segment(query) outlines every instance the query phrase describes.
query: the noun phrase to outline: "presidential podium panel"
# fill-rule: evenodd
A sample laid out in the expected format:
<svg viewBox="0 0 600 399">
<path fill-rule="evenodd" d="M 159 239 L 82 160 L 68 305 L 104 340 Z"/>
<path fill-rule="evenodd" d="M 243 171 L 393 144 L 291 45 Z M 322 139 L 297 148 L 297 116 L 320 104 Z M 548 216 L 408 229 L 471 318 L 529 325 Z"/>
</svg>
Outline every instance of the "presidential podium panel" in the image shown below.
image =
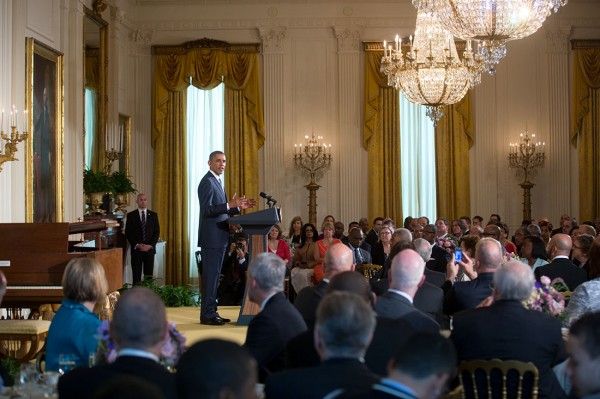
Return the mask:
<svg viewBox="0 0 600 399">
<path fill-rule="evenodd" d="M 228 223 L 234 225 L 240 225 L 243 232 L 250 235 L 251 256 L 261 253 L 266 252 L 266 237 L 273 225 L 277 224 L 281 222 L 281 212 L 280 208 L 271 207 L 266 209 L 229 218 Z M 247 286 L 246 286 L 237 323 L 237 325 L 248 325 L 253 316 L 259 313 L 260 309 L 259 305 L 251 302 L 248 297 Z"/>
</svg>

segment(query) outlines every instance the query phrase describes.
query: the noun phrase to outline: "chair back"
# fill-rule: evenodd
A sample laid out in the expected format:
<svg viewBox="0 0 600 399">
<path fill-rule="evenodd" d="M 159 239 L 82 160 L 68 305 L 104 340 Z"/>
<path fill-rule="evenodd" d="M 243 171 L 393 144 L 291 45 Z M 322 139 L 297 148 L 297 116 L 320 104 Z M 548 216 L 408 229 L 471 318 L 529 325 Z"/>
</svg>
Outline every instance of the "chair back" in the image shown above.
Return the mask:
<svg viewBox="0 0 600 399">
<path fill-rule="evenodd" d="M 482 399 L 518 399 L 525 398 L 538 399 L 538 385 L 539 375 L 538 370 L 533 363 L 513 360 L 509 360 L 491 359 L 492 360 L 475 360 L 463 362 L 459 364 L 458 369 L 459 378 L 463 389 L 462 394 L 463 399 L 469 398 Z"/>
<path fill-rule="evenodd" d="M 366 279 L 369 281 L 376 276 L 379 271 L 381 270 L 382 266 L 373 264 L 363 264 L 362 272 Z"/>
</svg>

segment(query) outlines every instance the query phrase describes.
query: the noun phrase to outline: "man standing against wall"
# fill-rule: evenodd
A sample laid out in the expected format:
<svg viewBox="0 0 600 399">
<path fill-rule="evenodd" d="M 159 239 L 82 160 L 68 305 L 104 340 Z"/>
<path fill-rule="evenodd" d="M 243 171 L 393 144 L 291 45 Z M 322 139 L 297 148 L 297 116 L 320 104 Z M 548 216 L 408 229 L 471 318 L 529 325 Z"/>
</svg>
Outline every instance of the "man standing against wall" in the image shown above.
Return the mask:
<svg viewBox="0 0 600 399">
<path fill-rule="evenodd" d="M 133 286 L 141 281 L 142 269 L 144 278 L 153 276 L 154 260 L 156 248 L 160 233 L 159 223 L 157 213 L 147 209 L 147 196 L 141 192 L 137 197 L 136 201 L 138 206 L 138 210 L 128 213 L 125 234 L 130 245 L 131 253 L 132 280 Z"/>
<path fill-rule="evenodd" d="M 201 249 L 202 258 L 201 279 L 201 307 L 200 320 L 201 324 L 214 325 L 222 325 L 230 320 L 221 318 L 217 312 L 216 296 L 219 278 L 226 249 L 229 243 L 229 228 L 227 220 L 230 215 L 238 214 L 241 210 L 255 206 L 257 202 L 253 199 L 247 199 L 243 196 L 239 197 L 234 193 L 231 200 L 227 199 L 224 189 L 223 173 L 226 166 L 226 158 L 224 153 L 220 151 L 215 151 L 210 154 L 208 162 L 209 170 L 199 183 L 198 192 L 200 207 L 198 245 Z"/>
</svg>

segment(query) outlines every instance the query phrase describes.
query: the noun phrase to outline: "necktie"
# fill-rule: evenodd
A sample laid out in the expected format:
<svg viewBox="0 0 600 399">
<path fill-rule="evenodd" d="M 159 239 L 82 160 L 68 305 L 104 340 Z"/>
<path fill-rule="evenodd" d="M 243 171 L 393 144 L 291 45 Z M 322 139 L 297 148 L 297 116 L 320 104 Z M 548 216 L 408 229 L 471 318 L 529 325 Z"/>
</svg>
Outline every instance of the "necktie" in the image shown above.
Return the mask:
<svg viewBox="0 0 600 399">
<path fill-rule="evenodd" d="M 142 236 L 142 240 L 145 244 L 146 236 L 146 215 L 145 211 L 142 211 L 141 214 L 141 220 Z"/>
<path fill-rule="evenodd" d="M 363 263 L 363 259 L 359 248 L 355 248 L 355 257 L 356 263 Z"/>
<path fill-rule="evenodd" d="M 218 177 L 217 179 L 222 190 L 224 191 L 223 181 L 222 181 L 221 177 Z"/>
</svg>

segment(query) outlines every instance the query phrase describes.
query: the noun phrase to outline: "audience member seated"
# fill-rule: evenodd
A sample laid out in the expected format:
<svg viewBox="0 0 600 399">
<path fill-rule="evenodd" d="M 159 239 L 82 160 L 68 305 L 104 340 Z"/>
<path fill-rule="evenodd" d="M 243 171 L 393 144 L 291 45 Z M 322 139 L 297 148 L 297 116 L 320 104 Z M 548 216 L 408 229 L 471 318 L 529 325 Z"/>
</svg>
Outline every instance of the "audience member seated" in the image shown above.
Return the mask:
<svg viewBox="0 0 600 399">
<path fill-rule="evenodd" d="M 332 226 L 332 228 L 334 231 L 335 219 L 332 215 L 326 215 L 323 220 L 321 226 L 321 232 L 318 237 L 318 240 L 322 240 L 324 238 L 323 229 L 326 223 L 330 223 Z"/>
<path fill-rule="evenodd" d="M 567 344 L 567 351 L 570 357 L 567 365 L 566 372 L 579 399 L 600 399 L 600 313 L 593 313 L 584 316 L 580 319 L 571 327 Z"/>
<path fill-rule="evenodd" d="M 287 237 L 288 243 L 292 251 L 301 241 L 301 230 L 303 226 L 302 220 L 300 216 L 296 216 L 290 221 L 290 226 Z"/>
<path fill-rule="evenodd" d="M 312 285 L 314 271 L 314 267 L 316 263 L 314 256 L 314 248 L 316 245 L 315 239 L 317 231 L 313 224 L 307 223 L 302 226 L 300 237 L 301 237 L 300 241 L 296 248 L 292 264 L 293 265 L 290 273 L 290 277 L 292 285 L 296 293 L 298 293 L 304 288 Z"/>
<path fill-rule="evenodd" d="M 346 271 L 350 271 L 354 270 L 353 257 L 352 251 L 348 247 L 343 244 L 334 244 L 327 253 L 323 264 L 324 268 L 324 278 L 320 283 L 313 287 L 306 287 L 299 292 L 294 304 L 296 308 L 300 313 L 310 331 L 314 328 L 316 317 L 316 310 L 320 302 L 324 295 L 330 280 L 337 274 Z"/>
<path fill-rule="evenodd" d="M 437 333 L 419 333 L 408 338 L 395 353 L 388 366 L 387 377 L 372 386 L 370 390 L 364 393 L 356 392 L 347 392 L 339 398 L 372 399 L 402 398 L 407 399 L 431 399 L 440 398 L 446 390 L 446 384 L 455 374 L 457 356 L 451 342 Z"/>
<path fill-rule="evenodd" d="M 267 252 L 275 254 L 284 260 L 286 267 L 291 259 L 291 254 L 289 246 L 283 238 L 282 231 L 279 225 L 275 224 L 271 229 L 268 235 L 267 246 Z"/>
<path fill-rule="evenodd" d="M 76 359 L 76 367 L 89 367 L 91 356 L 95 355 L 98 343 L 97 332 L 101 323 L 97 315 L 92 312 L 97 301 L 103 303 L 106 297 L 108 286 L 103 266 L 93 258 L 77 258 L 70 261 L 65 268 L 62 279 L 63 290 L 65 297 L 50 326 L 46 343 L 46 370 L 57 371 L 59 355 L 63 354 L 74 355 Z"/>
<path fill-rule="evenodd" d="M 217 296 L 219 305 L 224 306 L 239 306 L 242 301 L 246 284 L 246 272 L 249 264 L 248 243 L 248 235 L 241 233 L 237 233 L 234 237 L 234 241 L 230 245 L 229 252 L 225 256 L 221 273 L 222 277 L 217 290 Z"/>
<path fill-rule="evenodd" d="M 515 245 L 517 249 L 517 253 L 521 253 L 521 247 L 523 243 L 524 238 L 531 235 L 529 231 L 526 227 L 522 226 L 516 230 L 513 238 L 513 242 Z"/>
<path fill-rule="evenodd" d="M 411 249 L 407 249 L 400 252 L 393 257 L 390 271 L 388 277 L 390 288 L 382 295 L 378 297 L 375 307 L 376 314 L 381 317 L 385 317 L 395 319 L 401 318 L 409 322 L 414 329 L 418 331 L 424 331 L 439 332 L 440 327 L 439 324 L 417 309 L 413 304 L 413 299 L 423 278 L 425 263 L 418 253 Z"/>
<path fill-rule="evenodd" d="M 467 226 L 464 221 L 463 221 L 459 219 L 455 219 L 451 221 L 451 234 L 453 238 L 457 241 L 459 241 L 461 237 L 465 234 L 467 230 Z"/>
<path fill-rule="evenodd" d="M 532 236 L 528 236 L 524 238 L 523 243 L 521 247 L 521 251 L 520 255 L 523 262 L 527 264 L 535 271 L 538 267 L 543 266 L 548 264 L 547 252 L 545 246 L 541 237 Z"/>
<path fill-rule="evenodd" d="M 364 235 L 362 231 L 358 228 L 354 228 L 349 231 L 347 242 L 347 246 L 352 250 L 354 259 L 354 263 L 358 271 L 362 271 L 362 265 L 367 264 L 371 264 L 372 262 L 371 254 L 367 251 L 361 247 L 364 240 Z"/>
<path fill-rule="evenodd" d="M 383 266 L 389 257 L 393 246 L 392 236 L 394 231 L 391 227 L 387 226 L 382 226 L 378 233 L 379 239 L 372 247 L 371 253 L 373 265 L 374 264 Z"/>
<path fill-rule="evenodd" d="M 424 238 L 418 238 L 414 240 L 413 244 L 418 254 L 422 257 L 425 262 L 428 262 L 431 257 L 432 251 L 432 246 Z M 430 269 L 426 267 L 424 271 L 425 281 L 430 283 L 438 287 L 442 287 L 445 281 L 446 276 L 445 273 L 441 273 Z"/>
<path fill-rule="evenodd" d="M 313 277 L 314 283 L 318 284 L 322 280 L 324 276 L 323 266 L 323 262 L 328 249 L 333 245 L 337 243 L 341 243 L 341 240 L 337 239 L 333 237 L 333 223 L 325 222 L 322 228 L 323 238 L 318 240 L 316 245 L 314 249 L 314 256 L 316 263 L 314 268 L 314 272 Z"/>
<path fill-rule="evenodd" d="M 557 278 L 562 278 L 571 291 L 575 290 L 579 285 L 587 280 L 587 274 L 584 270 L 577 267 L 568 259 L 572 248 L 572 238 L 566 234 L 559 233 L 553 236 L 548 244 L 547 249 L 551 263 L 547 265 L 539 267 L 535 270 L 535 278 L 539 281 L 542 276 L 546 276 L 553 280 Z"/>
<path fill-rule="evenodd" d="M 319 305 L 317 312 L 317 318 L 314 335 L 316 349 L 322 361 L 320 366 L 290 370 L 270 376 L 265 387 L 266 398 L 273 399 L 281 398 L 290 399 L 299 399 L 322 398 L 330 392 L 335 390 L 356 389 L 366 389 L 379 380 L 377 376 L 370 372 L 361 360 L 371 340 L 375 326 L 375 315 L 370 306 L 356 294 L 345 292 L 333 292 L 325 297 Z"/>
<path fill-rule="evenodd" d="M 589 253 L 595 236 L 587 234 L 581 234 L 573 238 L 573 246 L 572 253 L 573 263 L 577 265 L 580 268 L 584 269 L 588 275 L 588 279 L 592 278 L 589 276 L 590 272 L 588 263 Z"/>
<path fill-rule="evenodd" d="M 452 315 L 460 311 L 474 308 L 492 294 L 492 284 L 494 272 L 503 263 L 502 248 L 500 243 L 496 240 L 492 238 L 487 237 L 479 240 L 476 248 L 475 257 L 475 261 L 463 253 L 463 260 L 455 264 L 453 256 L 448 265 L 447 280 L 444 285 L 445 296 L 444 303 L 444 313 L 447 315 Z M 471 280 L 454 282 L 454 279 L 461 267 Z"/>
<path fill-rule="evenodd" d="M 92 399 L 165 399 L 165 396 L 157 386 L 149 384 L 143 379 L 129 375 L 124 375 L 115 377 L 98 389 Z"/>
<path fill-rule="evenodd" d="M 150 385 L 156 386 L 163 394 L 166 399 L 177 399 L 175 376 L 158 363 L 160 351 L 168 335 L 166 313 L 164 304 L 158 295 L 146 288 L 134 288 L 126 291 L 120 298 L 115 307 L 110 328 L 111 335 L 115 343 L 118 355 L 114 363 L 88 368 L 78 368 L 65 374 L 59 379 L 58 388 L 59 398 L 64 399 L 76 398 L 81 399 L 92 398 L 99 389 L 109 383 L 114 378 L 125 376 L 132 376 L 140 378 Z"/>
<path fill-rule="evenodd" d="M 507 253 L 511 253 L 515 255 L 519 255 L 518 254 L 517 248 L 515 244 L 508 240 L 509 234 L 509 228 L 507 224 L 503 222 L 499 222 L 498 225 L 500 228 L 501 233 L 500 236 L 500 242 L 503 246 L 505 249 Z"/>
<path fill-rule="evenodd" d="M 377 242 L 379 238 L 379 234 L 378 233 L 383 224 L 383 218 L 381 217 L 377 217 L 373 219 L 373 222 L 372 227 L 368 232 L 362 231 L 366 234 L 365 238 L 365 242 L 369 244 L 372 248 Z"/>
<path fill-rule="evenodd" d="M 256 362 L 247 350 L 232 342 L 218 339 L 208 339 L 193 344 L 181 357 L 177 366 L 176 380 L 179 399 L 219 399 L 223 398 L 238 399 L 256 399 L 257 370 Z"/>
<path fill-rule="evenodd" d="M 477 244 L 481 238 L 477 236 L 470 236 L 472 235 L 466 236 L 466 235 L 460 238 L 460 247 L 465 255 L 466 254 L 468 258 L 474 258 L 476 250 Z M 464 269 L 459 269 L 457 276 L 454 281 L 467 281 L 471 279 L 467 275 Z"/>
<path fill-rule="evenodd" d="M 551 368 L 565 359 L 566 355 L 561 330 L 561 324 L 559 320 L 542 312 L 526 309 L 521 303 L 530 297 L 534 284 L 534 277 L 531 268 L 519 261 L 513 260 L 504 264 L 495 272 L 493 280 L 493 303 L 488 307 L 480 307 L 455 314 L 451 338 L 455 344 L 460 361 L 497 358 L 503 360 L 516 360 L 534 363 L 539 372 L 539 398 L 566 398 Z"/>
<path fill-rule="evenodd" d="M 340 221 L 336 221 L 334 224 L 334 237 L 343 241 L 344 237 L 345 237 L 343 233 L 344 233 L 345 228 L 344 223 Z"/>
<path fill-rule="evenodd" d="M 423 238 L 432 245 L 432 251 L 431 256 L 426 265 L 428 269 L 440 272 L 446 274 L 446 265 L 448 261 L 448 253 L 442 248 L 436 244 L 436 240 L 437 230 L 436 226 L 432 224 L 428 224 L 424 226 L 423 234 Z"/>
<path fill-rule="evenodd" d="M 541 232 L 541 234 L 540 239 L 541 237 L 544 242 L 545 247 L 548 243 L 549 243 L 552 230 L 552 224 L 546 221 L 541 221 L 540 220 L 539 225 Z"/>
<path fill-rule="evenodd" d="M 306 324 L 297 309 L 288 301 L 283 293 L 283 286 L 286 269 L 284 261 L 273 253 L 260 253 L 250 263 L 248 271 L 248 296 L 250 300 L 260 306 L 260 312 L 250 321 L 247 332 L 245 346 L 257 361 L 260 381 L 264 381 L 268 374 L 283 370 L 285 355 L 285 346 L 290 339 L 306 330 Z"/>
<path fill-rule="evenodd" d="M 573 291 L 569 302 L 566 309 L 566 315 L 565 324 L 568 326 L 585 314 L 595 312 L 600 312 L 600 236 L 593 241 L 589 254 L 589 259 L 586 264 L 589 266 L 589 274 L 590 280 L 581 284 Z"/>
</svg>

